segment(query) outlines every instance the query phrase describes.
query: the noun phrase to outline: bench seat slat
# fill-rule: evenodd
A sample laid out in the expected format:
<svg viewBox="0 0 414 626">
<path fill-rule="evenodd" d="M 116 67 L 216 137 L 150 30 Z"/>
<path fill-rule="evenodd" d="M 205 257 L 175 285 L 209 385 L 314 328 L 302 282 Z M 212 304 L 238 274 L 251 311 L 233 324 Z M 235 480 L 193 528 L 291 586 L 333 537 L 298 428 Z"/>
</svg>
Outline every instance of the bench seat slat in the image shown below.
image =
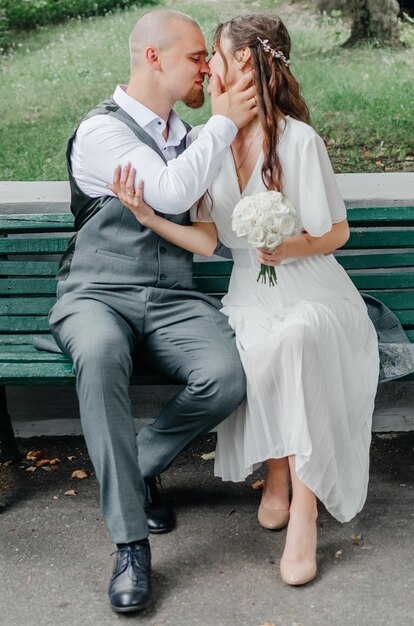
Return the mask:
<svg viewBox="0 0 414 626">
<path fill-rule="evenodd" d="M 0 316 L 9 315 L 7 316 L 18 315 L 45 315 L 47 316 L 50 310 L 56 301 L 56 297 L 33 297 L 29 298 L 25 297 L 10 297 L 0 299 Z"/>
<path fill-rule="evenodd" d="M 11 254 L 15 254 L 24 255 L 29 254 L 33 255 L 37 254 L 44 255 L 57 254 L 61 255 L 66 249 L 70 239 L 70 237 L 21 238 L 15 237 L 11 238 L 0 238 L 0 254 L 4 255 Z"/>
<path fill-rule="evenodd" d="M 67 214 L 28 214 L 4 215 L 0 216 L 0 232 L 6 233 L 43 232 L 47 231 L 56 232 L 65 232 L 69 230 L 73 230 L 73 215 L 69 213 Z"/>
<path fill-rule="evenodd" d="M 410 289 L 414 288 L 414 272 L 400 273 L 396 273 L 365 274 L 350 274 L 350 278 L 357 288 L 362 290 L 375 289 L 385 289 L 389 288 L 398 289 Z"/>
<path fill-rule="evenodd" d="M 385 228 L 372 229 L 364 228 L 351 229 L 350 239 L 342 249 L 350 249 L 355 248 L 359 249 L 392 248 L 414 247 L 414 230 L 389 229 Z"/>
<path fill-rule="evenodd" d="M 347 216 L 348 220 L 351 225 L 363 223 L 375 225 L 379 224 L 384 225 L 392 225 L 397 224 L 408 225 L 411 221 L 411 225 L 414 225 L 414 206 L 408 206 L 404 207 L 379 207 L 347 208 Z"/>
<path fill-rule="evenodd" d="M 20 333 L 25 332 L 36 333 L 49 330 L 48 320 L 48 316 L 16 316 L 6 317 L 0 317 L 0 332 L 5 333 L 5 332 Z"/>
<path fill-rule="evenodd" d="M 343 255 L 335 253 L 336 260 L 338 261 L 341 266 L 348 270 L 357 269 L 397 268 L 408 267 L 414 267 L 414 252 L 374 254 L 361 254 L 351 249 L 346 251 Z"/>
<path fill-rule="evenodd" d="M 32 334 L 0 334 L 0 346 L 10 346 L 19 345 L 32 344 Z M 50 334 L 47 335 L 42 333 L 41 337 L 49 337 Z"/>
<path fill-rule="evenodd" d="M 47 295 L 45 294 L 56 295 L 56 283 L 55 279 L 47 278 L 37 278 L 31 279 L 27 278 L 23 279 L 15 278 L 10 279 L 0 279 L 0 294 L 19 294 L 23 295 L 36 294 Z"/>
<path fill-rule="evenodd" d="M 0 276 L 55 276 L 58 270 L 59 264 L 58 262 L 50 261 L 18 261 L 14 260 L 4 261 L 0 261 Z"/>
</svg>

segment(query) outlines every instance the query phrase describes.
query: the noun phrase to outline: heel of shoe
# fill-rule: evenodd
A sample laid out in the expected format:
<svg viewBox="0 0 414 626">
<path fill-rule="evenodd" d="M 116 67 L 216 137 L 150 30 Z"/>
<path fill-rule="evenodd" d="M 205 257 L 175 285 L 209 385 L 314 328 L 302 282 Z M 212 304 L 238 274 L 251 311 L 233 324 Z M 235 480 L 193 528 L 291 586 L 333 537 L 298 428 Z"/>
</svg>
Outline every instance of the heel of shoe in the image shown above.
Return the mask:
<svg viewBox="0 0 414 626">
<path fill-rule="evenodd" d="M 278 530 L 286 527 L 289 521 L 289 510 L 279 510 L 269 509 L 260 504 L 257 514 L 257 518 L 260 525 L 264 528 L 270 530 Z"/>
<path fill-rule="evenodd" d="M 280 561 L 280 572 L 282 580 L 286 583 L 293 586 L 298 586 L 306 584 L 315 578 L 317 573 L 317 566 L 316 561 L 307 561 L 295 562 L 282 559 Z"/>
</svg>

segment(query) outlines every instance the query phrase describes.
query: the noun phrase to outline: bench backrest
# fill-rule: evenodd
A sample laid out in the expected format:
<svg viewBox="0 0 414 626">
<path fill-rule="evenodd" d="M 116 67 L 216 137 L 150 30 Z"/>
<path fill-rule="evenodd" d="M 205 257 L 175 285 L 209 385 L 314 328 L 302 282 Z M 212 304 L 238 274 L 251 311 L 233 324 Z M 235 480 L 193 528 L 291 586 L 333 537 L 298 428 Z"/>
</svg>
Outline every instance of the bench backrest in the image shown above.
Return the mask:
<svg viewBox="0 0 414 626">
<path fill-rule="evenodd" d="M 70 214 L 19 215 L 0 216 L 0 349 L 5 350 L 7 345 L 27 344 L 32 334 L 48 333 L 47 315 L 55 300 L 56 283 L 55 278 L 60 255 L 64 252 L 73 229 L 73 220 Z M 386 208 L 354 208 L 347 210 L 351 229 L 351 238 L 345 247 L 336 253 L 337 259 L 348 272 L 357 288 L 368 293 L 381 300 L 396 313 L 410 338 L 414 343 L 414 207 L 392 207 Z M 227 290 L 232 264 L 230 260 L 195 260 L 194 271 L 198 289 L 204 292 L 220 296 Z"/>
</svg>

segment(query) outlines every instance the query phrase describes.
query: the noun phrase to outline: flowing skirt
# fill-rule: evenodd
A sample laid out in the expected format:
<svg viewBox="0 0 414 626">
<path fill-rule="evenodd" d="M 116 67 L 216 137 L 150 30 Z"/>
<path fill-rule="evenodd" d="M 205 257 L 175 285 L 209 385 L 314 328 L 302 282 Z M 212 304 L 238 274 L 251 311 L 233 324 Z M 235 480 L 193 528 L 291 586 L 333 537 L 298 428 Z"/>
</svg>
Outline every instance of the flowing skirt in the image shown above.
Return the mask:
<svg viewBox="0 0 414 626">
<path fill-rule="evenodd" d="M 247 379 L 247 399 L 217 428 L 218 438 L 214 473 L 225 480 L 242 481 L 266 459 L 295 455 L 297 476 L 323 503 L 329 512 L 341 522 L 349 521 L 362 509 L 367 493 L 372 417 L 378 380 L 379 362 L 376 332 L 368 316 L 365 304 L 344 270 L 332 255 L 302 258 L 277 267 L 277 285 L 273 287 L 256 283 L 259 267 L 253 250 L 233 250 L 234 268 L 222 311 L 235 331 L 238 349 Z"/>
</svg>

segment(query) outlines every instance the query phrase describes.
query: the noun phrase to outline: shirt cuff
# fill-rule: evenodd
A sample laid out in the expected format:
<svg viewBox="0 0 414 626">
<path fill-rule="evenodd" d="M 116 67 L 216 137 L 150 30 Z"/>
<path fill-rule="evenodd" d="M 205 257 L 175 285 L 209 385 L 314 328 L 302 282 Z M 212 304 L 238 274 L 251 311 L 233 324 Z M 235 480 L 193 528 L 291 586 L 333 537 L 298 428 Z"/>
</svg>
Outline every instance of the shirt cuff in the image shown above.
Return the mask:
<svg viewBox="0 0 414 626">
<path fill-rule="evenodd" d="M 203 130 L 207 130 L 216 134 L 225 141 L 228 146 L 232 143 L 237 134 L 238 129 L 235 123 L 229 118 L 223 115 L 216 114 L 212 116 L 204 126 Z"/>
</svg>

